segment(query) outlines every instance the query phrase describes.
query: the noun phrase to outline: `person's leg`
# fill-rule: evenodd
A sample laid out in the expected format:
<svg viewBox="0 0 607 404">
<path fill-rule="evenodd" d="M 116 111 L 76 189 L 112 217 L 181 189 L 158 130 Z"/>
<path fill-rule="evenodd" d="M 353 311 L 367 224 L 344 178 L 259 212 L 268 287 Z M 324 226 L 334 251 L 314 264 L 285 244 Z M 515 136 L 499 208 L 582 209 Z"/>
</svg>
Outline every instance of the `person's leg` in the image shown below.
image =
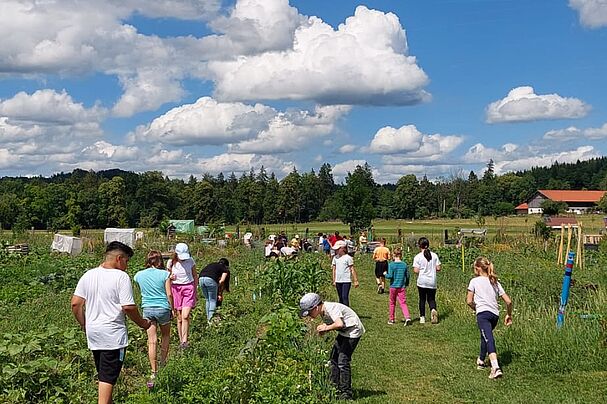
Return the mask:
<svg viewBox="0 0 607 404">
<path fill-rule="evenodd" d="M 349 301 L 349 295 L 351 287 L 351 283 L 349 282 L 345 283 L 344 282 L 342 288 L 343 300 L 343 304 L 349 307 L 350 306 Z"/>
<path fill-rule="evenodd" d="M 199 281 L 203 296 L 205 300 L 205 310 L 207 318 L 207 321 L 210 321 L 210 317 L 209 310 L 210 306 L 209 297 L 209 289 L 206 282 L 207 277 L 200 278 L 200 281 Z"/>
<path fill-rule="evenodd" d="M 351 399 L 353 395 L 351 383 L 351 361 L 352 355 L 359 341 L 359 338 L 349 338 L 338 335 L 339 344 L 338 365 L 340 373 L 339 385 L 338 390 L 340 394 L 341 398 Z"/>
<path fill-rule="evenodd" d="M 216 309 L 218 289 L 218 284 L 214 280 L 210 278 L 206 278 L 206 283 L 208 290 L 208 299 L 207 301 L 209 305 L 208 308 L 208 313 L 207 317 L 208 321 L 211 321 L 214 315 Z"/>
<path fill-rule="evenodd" d="M 477 314 L 477 325 L 479 329 L 480 339 L 480 348 L 478 360 L 479 360 L 479 364 L 485 361 L 487 353 L 487 340 L 485 334 L 486 330 L 490 328 L 490 324 L 487 319 L 484 315 L 487 312 L 482 312 Z"/>
<path fill-rule="evenodd" d="M 156 351 L 157 349 L 157 322 L 152 322 L 151 326 L 147 329 L 148 345 L 148 355 L 151 367 L 152 374 L 157 373 Z"/>
<path fill-rule="evenodd" d="M 389 321 L 392 322 L 395 320 L 395 307 L 397 292 L 397 288 L 390 288 L 389 291 Z"/>
<path fill-rule="evenodd" d="M 427 297 L 428 305 L 431 310 L 435 310 L 437 309 L 436 302 L 436 289 L 427 289 Z"/>
<path fill-rule="evenodd" d="M 403 315 L 405 319 L 410 319 L 410 315 L 407 304 L 406 303 L 406 293 L 405 288 L 398 288 L 397 291 L 397 296 Z"/>
<path fill-rule="evenodd" d="M 102 382 L 98 382 L 98 404 L 111 404 L 112 402 L 113 385 L 109 383 Z"/>
<path fill-rule="evenodd" d="M 160 362 L 162 367 L 167 362 L 169 353 L 170 341 L 170 327 L 171 325 L 170 322 L 160 326 L 161 334 L 161 353 Z"/>
<path fill-rule="evenodd" d="M 182 321 L 182 311 L 181 309 L 177 309 L 176 311 L 177 315 L 177 325 L 178 335 L 180 343 L 183 341 L 182 330 L 183 330 Z"/>
<path fill-rule="evenodd" d="M 338 366 L 339 348 L 338 340 L 336 339 L 333 345 L 330 358 L 331 367 L 331 371 L 330 378 L 335 387 L 338 388 L 339 384 L 340 376 L 340 371 Z"/>
<path fill-rule="evenodd" d="M 190 317 L 191 307 L 183 307 L 181 311 L 182 332 L 181 333 L 182 343 L 187 344 L 188 340 Z"/>
<path fill-rule="evenodd" d="M 337 282 L 336 281 L 335 285 L 338 297 L 338 302 L 342 304 L 343 304 L 343 283 Z"/>
<path fill-rule="evenodd" d="M 425 318 L 425 314 L 426 294 L 426 289 L 418 286 L 419 300 L 419 307 L 420 319 Z"/>
</svg>

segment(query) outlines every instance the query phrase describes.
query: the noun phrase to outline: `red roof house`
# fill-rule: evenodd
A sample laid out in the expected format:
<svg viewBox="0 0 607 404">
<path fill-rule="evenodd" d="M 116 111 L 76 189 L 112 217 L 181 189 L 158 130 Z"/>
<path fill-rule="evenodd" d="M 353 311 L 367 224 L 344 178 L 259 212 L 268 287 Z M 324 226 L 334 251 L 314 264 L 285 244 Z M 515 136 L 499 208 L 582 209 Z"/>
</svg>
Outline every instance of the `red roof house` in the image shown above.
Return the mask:
<svg viewBox="0 0 607 404">
<path fill-rule="evenodd" d="M 597 203 L 607 192 L 607 191 L 587 190 L 538 190 L 528 203 L 528 214 L 543 213 L 541 206 L 542 203 L 547 200 L 551 200 L 557 202 L 565 202 L 568 206 L 568 212 L 579 214 L 594 210 Z"/>
</svg>

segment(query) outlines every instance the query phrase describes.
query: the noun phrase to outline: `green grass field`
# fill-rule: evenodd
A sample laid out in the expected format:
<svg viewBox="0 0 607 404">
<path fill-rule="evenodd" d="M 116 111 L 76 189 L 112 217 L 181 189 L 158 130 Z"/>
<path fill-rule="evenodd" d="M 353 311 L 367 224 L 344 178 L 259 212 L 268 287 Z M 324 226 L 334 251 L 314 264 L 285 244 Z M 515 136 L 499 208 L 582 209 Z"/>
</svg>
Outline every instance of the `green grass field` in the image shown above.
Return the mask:
<svg viewBox="0 0 607 404">
<path fill-rule="evenodd" d="M 414 320 L 412 326 L 388 325 L 388 294 L 377 295 L 370 255 L 355 256 L 361 287 L 351 291 L 351 303 L 368 329 L 353 357 L 353 383 L 357 403 L 439 402 L 443 403 L 511 402 L 516 403 L 602 403 L 607 395 L 607 283 L 607 252 L 604 244 L 601 251 L 585 253 L 585 269 L 575 268 L 565 327 L 556 330 L 556 318 L 564 267 L 556 264 L 554 243 L 546 249 L 525 230 L 533 221 L 513 217 L 508 227 L 521 234 L 506 243 L 493 244 L 491 234 L 483 247 L 466 249 L 464 272 L 459 249 L 436 247 L 443 263 L 437 299 L 441 320 L 437 325 L 418 323 L 417 293 L 413 279 L 408 291 L 408 305 Z M 231 260 L 236 282 L 221 311 L 224 320 L 216 327 L 205 327 L 203 309 L 194 311 L 191 341 L 193 346 L 186 354 L 179 354 L 173 343 L 173 357 L 160 375 L 157 390 L 149 394 L 144 385 L 148 371 L 145 334 L 130 322 L 130 345 L 125 366 L 116 389 L 116 403 L 169 403 L 224 402 L 317 403 L 332 402 L 323 369 L 333 337 L 314 336 L 312 325 L 296 319 L 294 304 L 304 290 L 319 288 L 327 300 L 337 299 L 329 279 L 329 260 L 314 253 L 284 268 L 264 264 L 259 248 L 252 251 L 237 247 L 222 249 L 191 244 L 199 266 L 225 255 Z M 86 343 L 69 310 L 69 300 L 80 274 L 99 263 L 101 245 L 95 244 L 95 252 L 73 258 L 49 253 L 50 236 L 40 234 L 6 241 L 29 241 L 33 248 L 29 256 L 0 255 L 0 274 L 4 280 L 0 287 L 0 402 L 15 403 L 45 402 L 66 403 L 88 403 L 94 401 L 96 392 L 94 368 Z M 497 325 L 496 342 L 504 379 L 489 381 L 487 372 L 475 370 L 479 338 L 474 316 L 464 303 L 472 259 L 482 253 L 494 262 L 502 284 L 515 303 L 513 326 Z M 471 222 L 414 222 L 412 230 L 417 236 L 458 226 L 474 227 Z M 142 266 L 144 253 L 150 248 L 167 249 L 169 242 L 149 238 L 138 250 L 128 269 L 131 276 Z M 387 232 L 399 222 L 374 222 L 376 231 Z M 413 250 L 406 253 L 405 262 L 412 263 Z M 337 223 L 321 224 L 327 229 L 336 229 Z M 321 230 L 313 223 L 305 227 Z M 305 337 L 300 331 L 307 324 Z M 397 306 L 397 320 L 402 316 Z"/>
</svg>

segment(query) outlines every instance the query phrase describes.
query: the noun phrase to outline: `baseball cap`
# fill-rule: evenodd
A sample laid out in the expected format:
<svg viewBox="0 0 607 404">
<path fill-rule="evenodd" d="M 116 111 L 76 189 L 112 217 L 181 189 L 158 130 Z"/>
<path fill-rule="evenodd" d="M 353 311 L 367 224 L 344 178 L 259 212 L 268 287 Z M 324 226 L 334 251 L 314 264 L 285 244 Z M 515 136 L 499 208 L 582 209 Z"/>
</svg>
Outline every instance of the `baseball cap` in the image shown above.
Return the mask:
<svg viewBox="0 0 607 404">
<path fill-rule="evenodd" d="M 189 249 L 187 244 L 183 243 L 178 243 L 175 248 L 175 252 L 180 260 L 186 260 L 190 258 Z"/>
<path fill-rule="evenodd" d="M 337 240 L 332 247 L 332 249 L 337 250 L 342 247 L 347 247 L 347 245 L 345 241 L 341 240 Z"/>
<path fill-rule="evenodd" d="M 305 317 L 309 315 L 310 311 L 323 302 L 321 298 L 317 293 L 306 293 L 301 299 L 299 304 L 300 306 L 300 316 Z"/>
</svg>

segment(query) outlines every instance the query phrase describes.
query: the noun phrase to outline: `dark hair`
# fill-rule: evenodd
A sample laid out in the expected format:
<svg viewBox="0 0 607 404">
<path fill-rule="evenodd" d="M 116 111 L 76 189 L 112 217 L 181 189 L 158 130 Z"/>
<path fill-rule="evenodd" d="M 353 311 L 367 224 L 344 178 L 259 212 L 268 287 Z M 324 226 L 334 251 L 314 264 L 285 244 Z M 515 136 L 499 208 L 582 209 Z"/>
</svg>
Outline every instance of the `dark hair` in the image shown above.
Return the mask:
<svg viewBox="0 0 607 404">
<path fill-rule="evenodd" d="M 333 233 L 337 236 L 341 234 L 340 233 L 339 231 L 335 231 L 335 233 Z"/>
<path fill-rule="evenodd" d="M 227 268 L 228 268 L 230 264 L 229 263 L 228 259 L 224 258 L 220 258 L 218 261 L 218 263 L 223 265 Z"/>
<path fill-rule="evenodd" d="M 427 261 L 431 261 L 432 257 L 429 247 L 429 241 L 426 237 L 422 237 L 418 240 L 418 244 L 419 248 L 424 249 L 423 254 Z"/>
<path fill-rule="evenodd" d="M 316 235 L 320 237 L 321 236 L 323 236 L 323 234 L 324 233 L 320 232 Z"/>
<path fill-rule="evenodd" d="M 164 261 L 162 255 L 159 251 L 155 250 L 151 250 L 148 254 L 146 260 L 146 267 L 163 268 L 164 268 Z"/>
<path fill-rule="evenodd" d="M 118 251 L 119 251 L 124 254 L 130 259 L 134 254 L 134 252 L 132 248 L 125 244 L 121 242 L 117 241 L 111 241 L 107 246 L 105 252 L 106 254 L 111 252 Z"/>
<path fill-rule="evenodd" d="M 402 258 L 402 248 L 398 247 L 394 249 L 393 256 L 396 257 Z"/>
</svg>

